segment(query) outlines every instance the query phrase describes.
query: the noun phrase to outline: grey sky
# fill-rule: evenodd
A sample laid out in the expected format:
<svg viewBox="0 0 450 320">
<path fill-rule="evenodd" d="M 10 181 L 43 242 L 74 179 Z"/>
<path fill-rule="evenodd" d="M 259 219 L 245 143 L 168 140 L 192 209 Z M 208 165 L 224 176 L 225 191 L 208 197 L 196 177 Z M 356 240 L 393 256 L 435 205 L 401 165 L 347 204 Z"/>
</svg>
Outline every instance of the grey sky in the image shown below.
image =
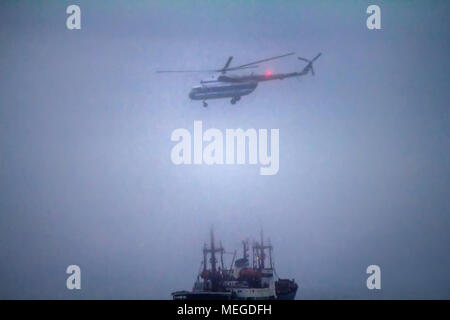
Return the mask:
<svg viewBox="0 0 450 320">
<path fill-rule="evenodd" d="M 168 299 L 172 291 L 191 288 L 201 260 L 201 249 L 212 224 L 227 250 L 238 249 L 241 238 L 257 235 L 261 224 L 274 245 L 277 272 L 282 277 L 295 278 L 301 286 L 296 298 L 450 298 L 450 191 L 449 24 L 450 4 L 446 1 L 376 1 L 382 9 L 382 31 L 369 31 L 365 25 L 367 7 L 372 1 L 33 1 L 4 1 L 0 2 L 0 258 L 0 298 L 107 298 Z M 192 132 L 194 120 L 202 120 L 205 128 L 280 128 L 280 170 L 276 176 L 259 176 L 259 166 L 174 166 L 170 160 L 172 130 L 185 127 Z M 234 55 L 234 65 L 292 51 L 307 58 L 324 52 L 315 65 L 316 76 L 264 83 L 234 106 L 227 100 L 211 101 L 207 109 L 187 97 L 191 87 L 210 75 L 155 75 L 157 68 L 214 68 L 223 66 L 228 56 Z M 291 57 L 265 64 L 259 71 L 285 72 L 302 69 L 305 64 Z M 82 291 L 75 292 L 65 289 L 66 266 L 77 263 L 82 269 Z M 379 264 L 382 271 L 382 292 L 369 291 L 365 286 L 367 265 Z M 82 30 L 70 31 L 65 27 L 67 5 L 79 4 L 82 11 Z"/>
</svg>

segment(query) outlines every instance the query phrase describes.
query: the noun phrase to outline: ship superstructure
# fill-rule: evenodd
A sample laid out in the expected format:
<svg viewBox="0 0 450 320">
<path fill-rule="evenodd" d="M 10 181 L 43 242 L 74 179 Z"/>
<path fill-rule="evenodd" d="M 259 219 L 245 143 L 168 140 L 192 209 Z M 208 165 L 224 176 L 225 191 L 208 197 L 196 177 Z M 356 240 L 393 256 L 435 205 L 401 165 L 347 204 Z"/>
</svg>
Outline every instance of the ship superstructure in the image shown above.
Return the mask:
<svg viewBox="0 0 450 320">
<path fill-rule="evenodd" d="M 253 241 L 251 248 L 251 262 L 249 255 L 250 246 L 248 240 L 242 241 L 242 257 L 237 259 L 235 250 L 230 267 L 226 268 L 224 261 L 224 254 L 226 253 L 221 243 L 218 246 L 215 241 L 213 230 L 211 230 L 210 237 L 210 246 L 205 245 L 203 249 L 203 259 L 200 270 L 192 291 L 179 291 L 172 293 L 173 299 L 200 300 L 218 299 L 221 300 L 254 300 L 277 299 L 285 299 L 290 300 L 295 298 L 298 287 L 294 280 L 284 279 L 280 279 L 276 277 L 272 256 L 273 247 L 270 242 L 265 243 L 262 230 L 259 242 Z"/>
</svg>

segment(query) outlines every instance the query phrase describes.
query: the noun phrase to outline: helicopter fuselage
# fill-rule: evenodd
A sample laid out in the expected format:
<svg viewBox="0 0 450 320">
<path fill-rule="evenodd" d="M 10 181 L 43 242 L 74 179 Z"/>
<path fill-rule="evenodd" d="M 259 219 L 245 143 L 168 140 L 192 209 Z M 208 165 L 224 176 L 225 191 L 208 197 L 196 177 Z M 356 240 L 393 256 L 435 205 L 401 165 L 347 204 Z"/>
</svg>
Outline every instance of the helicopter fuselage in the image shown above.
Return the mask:
<svg viewBox="0 0 450 320">
<path fill-rule="evenodd" d="M 233 104 L 241 98 L 239 97 L 252 93 L 256 88 L 259 82 L 274 80 L 281 80 L 285 78 L 300 76 L 304 74 L 303 72 L 294 72 L 290 73 L 270 74 L 268 73 L 260 75 L 253 75 L 255 74 L 240 76 L 236 76 L 220 75 L 216 80 L 206 80 L 200 81 L 201 85 L 193 87 L 189 95 L 190 99 L 195 100 L 202 100 L 204 101 L 212 99 L 228 98 L 232 98 L 232 102 Z"/>
<path fill-rule="evenodd" d="M 252 93 L 256 89 L 258 82 L 254 81 L 226 82 L 215 80 L 210 81 L 202 81 L 200 86 L 193 87 L 189 94 L 190 99 L 195 100 L 203 100 L 203 101 L 212 99 L 229 98 L 235 99 L 236 102 L 240 97 Z"/>
</svg>

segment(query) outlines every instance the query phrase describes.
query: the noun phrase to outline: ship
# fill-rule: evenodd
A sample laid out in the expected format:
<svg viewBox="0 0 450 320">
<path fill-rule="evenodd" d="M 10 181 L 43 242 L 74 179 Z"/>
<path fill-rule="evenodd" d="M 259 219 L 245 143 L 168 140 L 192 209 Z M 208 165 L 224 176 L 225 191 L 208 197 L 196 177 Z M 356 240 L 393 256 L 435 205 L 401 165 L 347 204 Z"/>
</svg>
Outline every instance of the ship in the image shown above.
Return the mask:
<svg viewBox="0 0 450 320">
<path fill-rule="evenodd" d="M 294 279 L 285 279 L 279 278 L 275 271 L 274 264 L 272 257 L 273 248 L 269 240 L 267 244 L 264 243 L 263 231 L 261 231 L 259 242 L 253 241 L 251 248 L 251 262 L 249 254 L 250 247 L 248 238 L 242 242 L 242 256 L 236 260 L 236 251 L 234 251 L 231 264 L 228 269 L 224 263 L 224 254 L 228 253 L 223 247 L 221 242 L 216 246 L 213 229 L 210 230 L 210 246 L 204 245 L 203 250 L 203 257 L 197 277 L 191 292 L 186 290 L 173 292 L 172 296 L 174 300 L 294 300 L 298 289 L 298 286 Z"/>
</svg>

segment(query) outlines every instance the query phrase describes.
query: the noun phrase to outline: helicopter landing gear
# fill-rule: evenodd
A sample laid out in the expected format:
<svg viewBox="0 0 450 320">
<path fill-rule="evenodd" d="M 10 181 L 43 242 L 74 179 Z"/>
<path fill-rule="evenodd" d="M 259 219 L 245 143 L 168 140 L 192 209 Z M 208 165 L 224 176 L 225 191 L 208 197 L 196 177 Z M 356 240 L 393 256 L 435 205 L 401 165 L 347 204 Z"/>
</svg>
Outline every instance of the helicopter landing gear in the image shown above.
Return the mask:
<svg viewBox="0 0 450 320">
<path fill-rule="evenodd" d="M 203 100 L 203 107 L 205 107 L 205 109 L 208 105 L 205 100 L 204 102 Z"/>
<path fill-rule="evenodd" d="M 232 103 L 230 104 L 234 104 L 232 105 L 237 104 L 235 103 L 241 99 L 242 98 L 238 96 L 239 97 L 233 97 L 230 102 Z"/>
</svg>

